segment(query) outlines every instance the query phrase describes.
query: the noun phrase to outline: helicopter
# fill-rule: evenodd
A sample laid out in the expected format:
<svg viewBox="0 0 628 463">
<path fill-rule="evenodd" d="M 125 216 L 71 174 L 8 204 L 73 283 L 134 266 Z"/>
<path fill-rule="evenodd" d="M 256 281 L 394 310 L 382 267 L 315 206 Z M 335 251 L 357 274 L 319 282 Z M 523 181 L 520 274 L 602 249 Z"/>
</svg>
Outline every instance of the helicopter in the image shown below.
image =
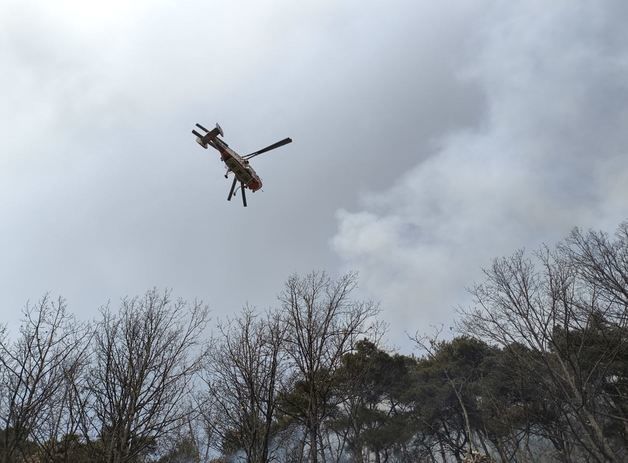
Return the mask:
<svg viewBox="0 0 628 463">
<path fill-rule="evenodd" d="M 225 135 L 218 122 L 213 130 L 208 130 L 197 122 L 196 127 L 205 132 L 203 136 L 193 128 L 192 133 L 197 137 L 196 142 L 205 149 L 211 146 L 220 152 L 221 160 L 226 164 L 227 170 L 224 178 L 228 178 L 229 173 L 233 172 L 234 178 L 227 199 L 229 202 L 236 192 L 236 186 L 239 181 L 240 185 L 240 189 L 244 208 L 247 207 L 246 195 L 245 190 L 247 188 L 254 192 L 262 188 L 262 183 L 261 179 L 249 164 L 249 160 L 254 157 L 292 142 L 291 138 L 284 139 L 252 153 L 242 156 L 231 149 L 225 141 L 217 137 Z"/>
</svg>

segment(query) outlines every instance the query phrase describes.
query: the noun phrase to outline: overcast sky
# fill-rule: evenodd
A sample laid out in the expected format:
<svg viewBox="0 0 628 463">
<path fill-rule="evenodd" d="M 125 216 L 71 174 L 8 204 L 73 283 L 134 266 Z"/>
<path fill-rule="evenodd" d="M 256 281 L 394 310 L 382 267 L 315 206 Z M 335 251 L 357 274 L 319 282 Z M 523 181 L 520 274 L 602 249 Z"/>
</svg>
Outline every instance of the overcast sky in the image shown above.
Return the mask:
<svg viewBox="0 0 628 463">
<path fill-rule="evenodd" d="M 70 310 L 86 320 L 95 317 L 100 306 L 155 287 L 172 289 L 176 297 L 204 300 L 218 319 L 248 303 L 263 308 L 272 306 L 288 275 L 321 269 L 335 275 L 352 269 L 360 273 L 360 295 L 381 301 L 382 319 L 390 323 L 389 344 L 405 347 L 405 332 L 429 331 L 431 325 L 451 325 L 456 307 L 470 304 L 465 288 L 476 282 L 494 257 L 559 241 L 575 226 L 613 231 L 628 215 L 628 4 L 624 1 L 379 1 L 107 1 L 54 1 L 0 0 L 0 312 L 3 323 L 15 324 L 24 305 L 48 292 L 66 297 Z M 229 145 L 244 155 L 289 135 L 295 142 L 256 159 L 253 165 L 264 181 L 263 192 L 248 195 L 249 208 L 226 201 L 229 185 L 217 153 L 200 149 L 190 132 L 196 122 L 209 127 L 219 121 Z"/>
</svg>

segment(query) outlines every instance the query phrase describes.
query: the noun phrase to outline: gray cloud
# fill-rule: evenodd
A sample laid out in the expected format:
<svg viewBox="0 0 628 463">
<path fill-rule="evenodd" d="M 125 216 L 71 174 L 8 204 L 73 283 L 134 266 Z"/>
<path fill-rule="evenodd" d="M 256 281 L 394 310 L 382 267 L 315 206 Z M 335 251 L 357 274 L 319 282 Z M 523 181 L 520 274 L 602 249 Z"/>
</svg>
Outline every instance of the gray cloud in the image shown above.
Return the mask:
<svg viewBox="0 0 628 463">
<path fill-rule="evenodd" d="M 24 302 L 48 291 L 66 296 L 72 310 L 90 319 L 102 303 L 155 286 L 173 288 L 176 296 L 205 299 L 219 317 L 245 304 L 271 305 L 288 274 L 322 268 L 335 272 L 348 268 L 360 270 L 363 292 L 383 301 L 384 318 L 395 322 L 391 337 L 399 340 L 401 321 L 413 328 L 449 318 L 451 306 L 464 300 L 464 286 L 491 256 L 561 234 L 574 224 L 613 224 L 621 212 L 626 183 L 622 135 L 625 62 L 621 4 L 608 2 L 571 9 L 567 3 L 520 7 L 489 1 L 453 1 L 444 6 L 401 0 L 382 6 L 380 2 L 288 1 L 249 1 L 214 5 L 203 2 L 45 2 L 4 2 L 0 7 L 0 97 L 4 103 L 0 108 L 0 205 L 2 317 L 11 322 Z M 200 150 L 189 132 L 196 121 L 210 125 L 219 120 L 230 145 L 245 154 L 289 135 L 295 143 L 256 160 L 255 167 L 264 181 L 264 192 L 249 196 L 250 208 L 225 202 L 228 187 L 217 153 Z"/>
<path fill-rule="evenodd" d="M 90 318 L 101 303 L 154 286 L 171 287 L 181 296 L 207 299 L 218 316 L 249 302 L 270 305 L 288 274 L 318 268 L 337 269 L 338 259 L 327 241 L 335 232 L 334 209 L 356 205 L 356 192 L 386 185 L 430 149 L 425 141 L 448 128 L 475 124 L 474 109 L 483 98 L 472 85 L 459 81 L 450 71 L 469 58 L 467 47 L 459 47 L 465 28 L 466 9 L 441 17 L 441 12 L 404 1 L 383 11 L 377 2 L 247 2 L 218 6 L 196 1 L 183 6 L 170 2 L 112 2 L 96 5 L 70 1 L 51 4 L 35 1 L 3 3 L 0 54 L 5 70 L 0 79 L 3 156 L 0 185 L 4 264 L 0 270 L 5 320 L 14 319 L 23 303 L 48 291 L 68 297 L 71 309 Z M 194 122 L 222 122 L 230 145 L 247 153 L 287 135 L 296 142 L 254 164 L 265 181 L 265 191 L 251 197 L 249 210 L 225 202 L 227 187 L 216 153 L 200 151 L 189 132 Z"/>
<path fill-rule="evenodd" d="M 342 209 L 337 213 L 339 229 L 332 243 L 350 268 L 359 268 L 366 291 L 381 296 L 394 332 L 399 333 L 405 328 L 429 330 L 429 325 L 451 324 L 455 307 L 470 302 L 463 289 L 481 278 L 481 266 L 487 266 L 493 257 L 560 239 L 574 226 L 613 229 L 625 216 L 625 200 L 628 196 L 628 134 L 628 87 L 625 79 L 628 56 L 624 30 L 625 6 L 618 2 L 581 3 L 577 9 L 569 2 L 542 3 L 534 2 L 488 9 L 477 58 L 471 66 L 457 71 L 478 85 L 486 97 L 487 110 L 481 126 L 468 130 L 453 130 L 443 139 L 439 152 L 411 168 L 396 186 L 363 196 L 360 208 L 353 212 Z"/>
</svg>

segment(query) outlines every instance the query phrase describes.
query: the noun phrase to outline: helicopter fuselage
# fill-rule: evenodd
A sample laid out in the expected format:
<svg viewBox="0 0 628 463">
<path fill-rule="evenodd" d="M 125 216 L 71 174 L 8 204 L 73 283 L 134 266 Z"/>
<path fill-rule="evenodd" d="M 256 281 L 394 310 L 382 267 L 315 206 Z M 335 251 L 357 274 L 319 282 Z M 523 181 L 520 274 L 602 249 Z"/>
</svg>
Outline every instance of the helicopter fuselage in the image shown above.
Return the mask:
<svg viewBox="0 0 628 463">
<path fill-rule="evenodd" d="M 221 158 L 227 167 L 228 171 L 233 173 L 240 183 L 244 184 L 252 193 L 262 188 L 262 182 L 260 178 L 246 160 L 245 160 L 233 150 L 221 139 L 215 138 L 208 143 L 213 147 L 220 152 Z"/>
</svg>

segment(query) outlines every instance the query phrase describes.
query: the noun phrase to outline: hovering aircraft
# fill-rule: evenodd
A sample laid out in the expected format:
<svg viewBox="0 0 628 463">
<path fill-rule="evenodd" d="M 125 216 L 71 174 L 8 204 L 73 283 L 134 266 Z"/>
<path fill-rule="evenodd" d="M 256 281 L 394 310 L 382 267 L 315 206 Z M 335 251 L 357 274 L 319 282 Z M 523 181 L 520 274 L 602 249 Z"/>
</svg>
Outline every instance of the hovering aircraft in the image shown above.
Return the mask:
<svg viewBox="0 0 628 463">
<path fill-rule="evenodd" d="M 205 132 L 203 136 L 195 130 L 191 132 L 197 137 L 196 142 L 201 146 L 206 149 L 210 146 L 219 151 L 221 156 L 222 161 L 226 164 L 227 170 L 224 178 L 228 178 L 229 173 L 233 172 L 234 178 L 227 200 L 230 201 L 236 192 L 236 186 L 239 181 L 244 208 L 247 207 L 246 195 L 245 190 L 247 188 L 254 192 L 262 188 L 262 182 L 260 178 L 249 164 L 249 160 L 254 157 L 292 142 L 292 138 L 286 138 L 255 152 L 242 156 L 238 154 L 228 146 L 228 144 L 218 136 L 225 136 L 219 124 L 218 123 L 214 129 L 208 130 L 197 122 L 196 127 Z"/>
</svg>

